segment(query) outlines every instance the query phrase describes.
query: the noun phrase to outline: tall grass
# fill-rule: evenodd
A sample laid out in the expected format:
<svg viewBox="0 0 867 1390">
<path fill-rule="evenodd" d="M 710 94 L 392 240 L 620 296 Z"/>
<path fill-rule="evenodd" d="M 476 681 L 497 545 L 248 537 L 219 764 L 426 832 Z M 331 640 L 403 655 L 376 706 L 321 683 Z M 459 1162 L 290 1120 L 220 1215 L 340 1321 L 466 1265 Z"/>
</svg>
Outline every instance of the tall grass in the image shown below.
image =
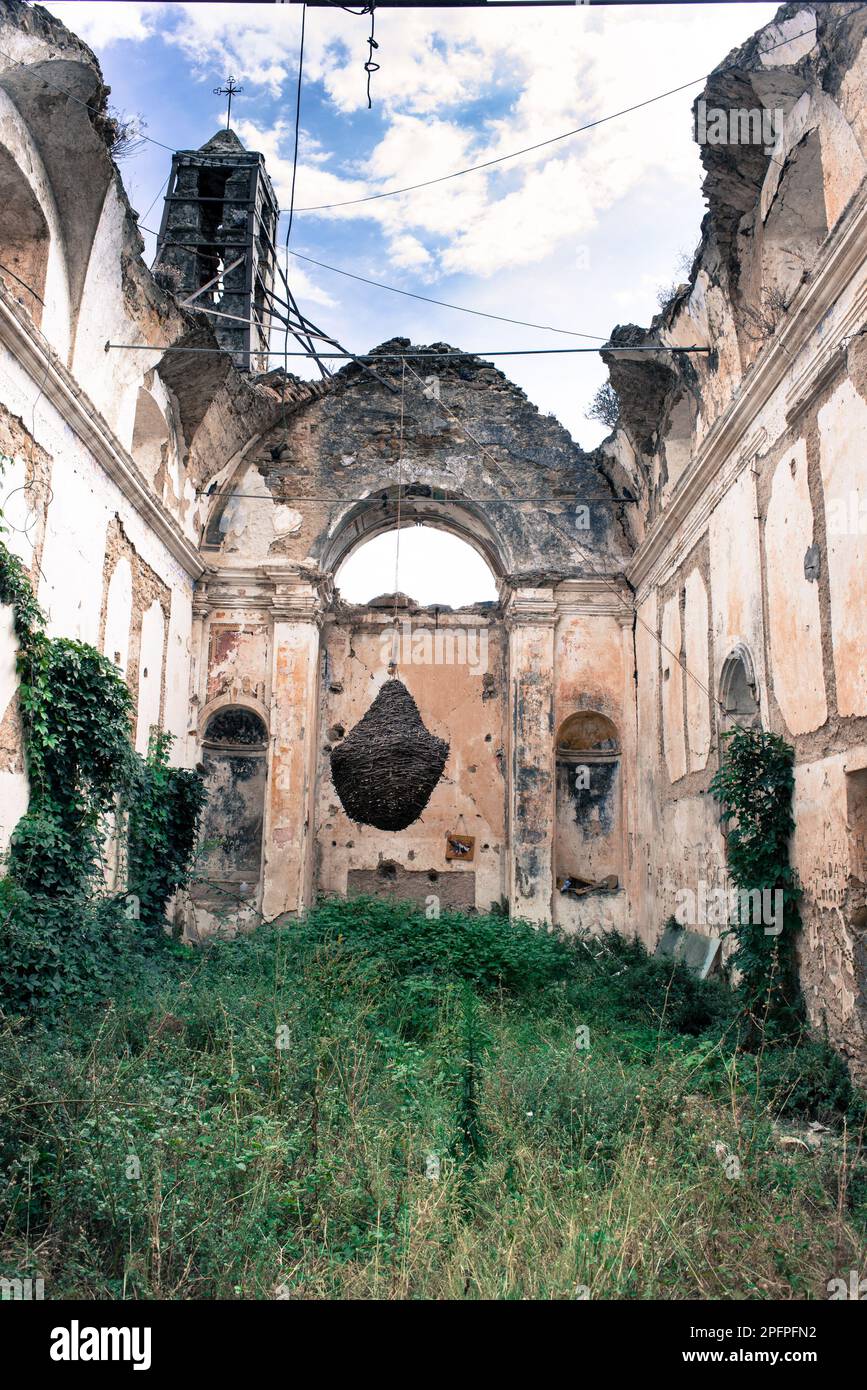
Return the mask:
<svg viewBox="0 0 867 1390">
<path fill-rule="evenodd" d="M 192 952 L 175 946 L 144 965 L 138 987 L 91 1015 L 72 1014 L 52 1033 L 6 1018 L 0 1033 L 0 1259 L 3 1274 L 44 1277 L 47 1297 L 208 1299 L 221 1298 L 824 1298 L 830 1278 L 864 1267 L 867 1187 L 860 1145 L 864 1111 L 836 1057 L 816 1041 L 750 1055 L 739 1050 L 729 995 L 618 940 L 568 943 L 523 924 L 451 914 L 432 923 L 409 907 L 361 900 L 323 905 L 305 923 Z M 815 1149 L 807 1121 L 829 1125 Z"/>
</svg>

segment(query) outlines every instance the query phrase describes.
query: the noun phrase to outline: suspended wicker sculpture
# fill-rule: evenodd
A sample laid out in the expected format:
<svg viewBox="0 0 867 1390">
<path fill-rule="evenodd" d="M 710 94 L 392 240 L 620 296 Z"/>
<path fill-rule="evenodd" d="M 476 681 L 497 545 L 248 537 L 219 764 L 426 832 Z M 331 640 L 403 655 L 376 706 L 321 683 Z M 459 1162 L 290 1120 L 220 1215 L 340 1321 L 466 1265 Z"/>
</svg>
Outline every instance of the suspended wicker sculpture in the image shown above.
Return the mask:
<svg viewBox="0 0 867 1390">
<path fill-rule="evenodd" d="M 348 816 L 355 822 L 390 831 L 404 830 L 419 818 L 442 774 L 449 753 L 449 744 L 431 733 L 425 728 L 413 697 L 400 680 L 391 678 L 383 687 L 362 719 L 331 752 L 331 776 L 340 800 Z"/>
</svg>

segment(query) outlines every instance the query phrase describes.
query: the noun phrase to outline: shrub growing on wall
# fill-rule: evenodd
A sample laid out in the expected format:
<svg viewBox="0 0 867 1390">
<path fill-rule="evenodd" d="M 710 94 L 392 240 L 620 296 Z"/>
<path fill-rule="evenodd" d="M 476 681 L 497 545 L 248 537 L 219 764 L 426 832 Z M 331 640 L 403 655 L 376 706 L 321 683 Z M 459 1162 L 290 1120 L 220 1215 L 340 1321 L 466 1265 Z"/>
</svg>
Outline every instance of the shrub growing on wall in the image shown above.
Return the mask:
<svg viewBox="0 0 867 1390">
<path fill-rule="evenodd" d="M 134 751 L 130 738 L 133 702 L 119 669 L 87 643 L 46 636 L 45 622 L 21 563 L 0 542 L 0 603 L 12 604 L 18 648 L 19 703 L 30 792 L 29 807 L 11 835 L 6 878 L 0 881 L 0 991 L 6 1009 L 50 1008 L 62 998 L 97 991 L 107 985 L 121 957 L 137 939 L 127 920 L 122 897 L 107 894 L 102 857 L 113 811 L 130 807 L 130 816 L 117 815 L 116 834 L 128 820 L 131 830 L 127 856 L 135 877 L 128 887 L 139 898 L 141 919 L 151 930 L 162 922 L 169 896 L 186 881 L 205 790 L 197 774 L 167 766 L 171 736 L 159 734 L 145 760 Z"/>
<path fill-rule="evenodd" d="M 792 1026 L 801 1018 L 796 962 L 796 938 L 800 925 L 798 902 L 802 894 L 789 861 L 789 841 L 795 824 L 792 814 L 794 749 L 779 736 L 763 730 L 738 727 L 728 733 L 723 762 L 711 782 L 711 791 L 723 806 L 722 819 L 728 826 L 727 857 L 732 880 L 737 888 L 751 894 L 774 894 L 763 901 L 773 906 L 774 922 L 766 914 L 739 911 L 731 928 L 738 944 L 730 959 L 739 975 L 738 991 L 753 1034 L 764 1033 L 766 1026 Z"/>
</svg>

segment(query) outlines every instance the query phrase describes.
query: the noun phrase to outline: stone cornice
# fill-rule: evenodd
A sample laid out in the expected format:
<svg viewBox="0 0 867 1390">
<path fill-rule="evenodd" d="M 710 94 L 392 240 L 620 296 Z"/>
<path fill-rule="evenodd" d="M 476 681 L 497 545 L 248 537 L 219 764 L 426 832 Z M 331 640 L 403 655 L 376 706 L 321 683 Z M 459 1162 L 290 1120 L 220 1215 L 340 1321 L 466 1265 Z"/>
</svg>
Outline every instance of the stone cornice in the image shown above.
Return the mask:
<svg viewBox="0 0 867 1390">
<path fill-rule="evenodd" d="M 551 588 L 526 588 L 512 590 L 505 607 L 505 620 L 507 628 L 522 626 L 537 626 L 554 627 L 558 613 L 558 608 Z"/>
<path fill-rule="evenodd" d="M 554 593 L 558 616 L 584 615 L 589 616 L 614 616 L 619 622 L 631 624 L 633 614 L 632 595 L 626 586 L 619 585 L 616 579 L 597 579 L 577 578 L 563 581 L 557 584 Z"/>
<path fill-rule="evenodd" d="M 193 604 L 204 616 L 219 610 L 235 613 L 260 612 L 276 621 L 303 621 L 321 625 L 329 599 L 325 586 L 302 575 L 295 566 L 264 565 L 249 567 L 220 566 L 209 570 L 197 585 Z"/>
<path fill-rule="evenodd" d="M 197 549 L 183 534 L 179 525 L 147 488 L 133 461 L 58 356 L 28 318 L 24 319 L 6 292 L 0 289 L 0 341 L 21 364 L 34 382 L 40 383 L 42 395 L 52 403 L 64 421 L 75 433 L 152 531 L 191 578 L 196 579 L 204 572 L 205 565 Z M 62 468 L 65 460 L 57 458 L 54 465 Z"/>
<path fill-rule="evenodd" d="M 785 399 L 787 425 L 792 424 L 829 380 L 844 356 L 844 339 L 861 325 L 867 304 L 867 186 L 865 182 L 840 223 L 830 235 L 809 283 L 803 287 L 783 326 L 743 378 L 739 392 L 709 430 L 672 500 L 636 551 L 627 571 L 640 602 L 672 562 L 672 544 L 677 539 L 677 556 L 687 553 L 699 538 L 715 506 L 739 474 L 767 442 L 766 432 L 756 419 L 789 374 L 792 378 Z M 819 344 L 811 344 L 825 317 L 860 272 L 865 277 L 847 310 Z"/>
</svg>

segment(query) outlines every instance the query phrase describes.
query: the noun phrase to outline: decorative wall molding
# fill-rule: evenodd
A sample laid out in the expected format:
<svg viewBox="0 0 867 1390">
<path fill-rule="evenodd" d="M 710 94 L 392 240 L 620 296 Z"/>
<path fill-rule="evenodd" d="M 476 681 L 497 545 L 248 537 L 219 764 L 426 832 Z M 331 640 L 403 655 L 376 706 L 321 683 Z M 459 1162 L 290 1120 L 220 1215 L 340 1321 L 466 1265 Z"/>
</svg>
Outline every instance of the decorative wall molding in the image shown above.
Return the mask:
<svg viewBox="0 0 867 1390">
<path fill-rule="evenodd" d="M 633 613 L 633 599 L 628 587 L 614 579 L 609 580 L 578 578 L 561 581 L 556 587 L 554 593 L 558 616 L 613 616 L 620 622 L 631 624 Z"/>
<path fill-rule="evenodd" d="M 274 621 L 303 621 L 321 625 L 331 596 L 329 585 L 304 576 L 296 566 L 221 567 L 208 570 L 205 576 L 197 583 L 194 596 L 194 610 L 204 616 L 212 616 L 217 611 L 234 614 L 244 614 L 252 610 L 270 615 Z"/>
<path fill-rule="evenodd" d="M 529 588 L 512 590 L 505 608 L 505 620 L 507 628 L 531 625 L 547 627 L 554 627 L 558 614 L 558 608 L 552 588 Z"/>
</svg>

